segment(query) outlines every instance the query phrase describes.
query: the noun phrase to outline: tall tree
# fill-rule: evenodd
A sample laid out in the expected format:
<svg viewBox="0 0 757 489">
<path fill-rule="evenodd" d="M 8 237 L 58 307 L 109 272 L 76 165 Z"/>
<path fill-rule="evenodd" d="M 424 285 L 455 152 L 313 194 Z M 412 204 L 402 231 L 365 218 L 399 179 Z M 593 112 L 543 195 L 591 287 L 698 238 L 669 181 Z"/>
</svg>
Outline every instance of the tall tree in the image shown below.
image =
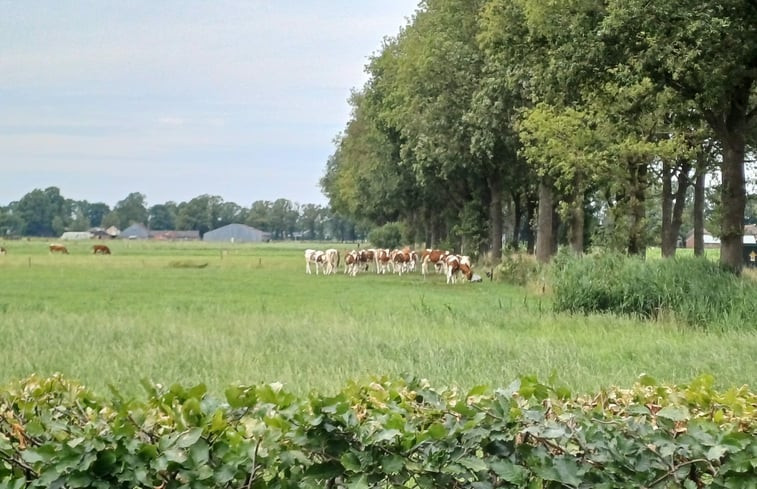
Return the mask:
<svg viewBox="0 0 757 489">
<path fill-rule="evenodd" d="M 176 217 L 178 206 L 173 202 L 168 202 L 164 204 L 157 204 L 150 207 L 148 211 L 148 224 L 150 229 L 157 230 L 171 230 L 176 228 Z"/>
<path fill-rule="evenodd" d="M 148 212 L 146 206 L 146 196 L 138 192 L 133 192 L 115 205 L 113 211 L 118 218 L 119 226 L 122 230 L 134 223 L 145 224 L 148 222 Z"/>
</svg>

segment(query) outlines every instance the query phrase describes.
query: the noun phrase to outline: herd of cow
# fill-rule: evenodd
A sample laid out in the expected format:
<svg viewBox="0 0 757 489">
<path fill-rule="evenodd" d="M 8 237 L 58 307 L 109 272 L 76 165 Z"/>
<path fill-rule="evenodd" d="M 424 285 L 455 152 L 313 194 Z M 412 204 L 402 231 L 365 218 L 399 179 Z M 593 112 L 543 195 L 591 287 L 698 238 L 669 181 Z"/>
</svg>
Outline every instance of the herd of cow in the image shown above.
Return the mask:
<svg viewBox="0 0 757 489">
<path fill-rule="evenodd" d="M 396 273 L 400 275 L 416 271 L 419 261 L 422 275 L 427 276 L 431 264 L 436 273 L 445 273 L 447 284 L 453 284 L 460 280 L 460 275 L 464 276 L 468 281 L 474 280 L 470 257 L 453 254 L 447 251 L 435 249 L 426 249 L 420 254 L 406 246 L 403 250 L 376 249 L 354 250 L 344 251 L 344 274 L 354 276 L 361 271 L 369 271 L 372 267 L 376 274 Z M 305 250 L 306 274 L 312 274 L 311 264 L 315 266 L 316 276 L 320 272 L 326 275 L 337 273 L 340 265 L 341 258 L 338 250 L 332 248 L 324 251 L 311 249 Z"/>
</svg>

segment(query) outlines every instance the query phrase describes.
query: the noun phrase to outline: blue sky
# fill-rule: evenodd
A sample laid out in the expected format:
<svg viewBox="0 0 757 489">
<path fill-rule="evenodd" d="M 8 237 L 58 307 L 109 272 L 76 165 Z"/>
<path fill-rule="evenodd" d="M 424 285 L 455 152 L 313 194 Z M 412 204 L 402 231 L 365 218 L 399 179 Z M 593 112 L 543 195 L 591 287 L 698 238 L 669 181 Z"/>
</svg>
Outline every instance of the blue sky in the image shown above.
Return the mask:
<svg viewBox="0 0 757 489">
<path fill-rule="evenodd" d="M 396 34 L 415 10 L 418 0 L 216 0 L 212 1 L 176 0 L 114 2 L 97 0 L 16 1 L 0 0 L 0 206 L 14 201 L 35 188 L 59 187 L 64 197 L 113 204 L 135 191 L 146 194 L 148 206 L 169 201 L 181 202 L 206 193 L 248 207 L 253 201 L 286 198 L 299 203 L 328 203 L 317 187 L 335 138 L 349 118 L 348 94 L 367 80 L 364 69 L 369 56 L 380 49 L 383 37 Z"/>
</svg>

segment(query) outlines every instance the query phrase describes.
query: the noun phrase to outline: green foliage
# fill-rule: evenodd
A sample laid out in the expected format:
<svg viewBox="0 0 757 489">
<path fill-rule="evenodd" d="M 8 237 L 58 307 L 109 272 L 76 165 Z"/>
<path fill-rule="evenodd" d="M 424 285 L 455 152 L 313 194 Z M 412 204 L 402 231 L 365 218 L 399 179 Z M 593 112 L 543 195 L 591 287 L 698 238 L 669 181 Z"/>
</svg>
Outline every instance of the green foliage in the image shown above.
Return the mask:
<svg viewBox="0 0 757 489">
<path fill-rule="evenodd" d="M 610 252 L 579 258 L 563 255 L 554 262 L 555 310 L 587 313 L 596 312 L 606 312 L 650 318 L 668 314 L 687 324 L 717 328 L 753 328 L 757 310 L 757 287 L 753 282 L 736 277 L 713 262 L 700 258 L 688 258 L 645 261 Z"/>
<path fill-rule="evenodd" d="M 495 278 L 505 282 L 520 286 L 525 286 L 536 279 L 540 275 L 541 267 L 532 256 L 526 256 L 520 253 L 505 253 L 500 263 L 495 270 Z"/>
<path fill-rule="evenodd" d="M 336 395 L 296 397 L 275 384 L 229 387 L 224 402 L 207 395 L 204 385 L 187 388 L 177 384 L 167 387 L 146 384 L 147 401 L 126 399 L 114 391 L 112 401 L 97 397 L 82 387 L 59 376 L 40 378 L 33 376 L 0 391 L 0 481 L 1 487 L 204 488 L 384 487 L 527 488 L 749 487 L 757 483 L 757 396 L 744 387 L 723 392 L 714 391 L 710 377 L 702 377 L 683 387 L 659 385 L 648 375 L 630 389 L 609 388 L 593 396 L 577 397 L 558 385 L 542 384 L 535 377 L 523 376 L 505 389 L 491 390 L 481 385 L 466 391 L 433 388 L 426 381 L 413 378 L 394 380 L 383 378 L 364 384 L 350 384 Z"/>
<path fill-rule="evenodd" d="M 404 242 L 403 235 L 403 227 L 398 223 L 388 223 L 380 227 L 375 228 L 369 233 L 368 238 L 373 245 L 379 248 L 383 248 L 394 249 L 400 246 Z"/>
</svg>

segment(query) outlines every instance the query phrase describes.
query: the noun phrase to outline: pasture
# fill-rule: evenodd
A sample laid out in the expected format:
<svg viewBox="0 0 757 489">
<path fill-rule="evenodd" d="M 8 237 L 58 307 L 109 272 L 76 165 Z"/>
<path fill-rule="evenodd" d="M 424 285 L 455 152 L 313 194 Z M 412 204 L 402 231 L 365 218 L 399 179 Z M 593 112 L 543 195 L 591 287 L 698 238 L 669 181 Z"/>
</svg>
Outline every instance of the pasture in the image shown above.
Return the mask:
<svg viewBox="0 0 757 489">
<path fill-rule="evenodd" d="M 8 251 L 0 260 L 0 384 L 35 373 L 46 376 L 58 371 L 106 395 L 109 383 L 128 395 L 141 394 L 141 378 L 164 384 L 206 384 L 216 395 L 233 383 L 283 382 L 293 392 L 336 392 L 350 379 L 363 380 L 376 375 L 398 376 L 404 372 L 427 378 L 436 386 L 508 385 L 517 375 L 533 374 L 545 379 L 551 375 L 575 391 L 586 392 L 610 385 L 630 385 L 643 372 L 663 382 L 685 383 L 701 373 L 712 373 L 721 387 L 753 383 L 757 377 L 757 332 L 701 332 L 670 324 L 604 316 L 574 316 L 553 314 L 548 296 L 514 286 L 490 282 L 446 285 L 442 274 L 423 279 L 420 274 L 378 276 L 371 272 L 348 278 L 340 271 L 334 276 L 306 275 L 303 249 L 328 247 L 318 243 L 216 244 L 185 242 L 108 241 L 112 255 L 92 255 L 92 242 L 67 242 L 68 255 L 48 253 L 48 241 L 14 241 L 1 243 Z"/>
</svg>

